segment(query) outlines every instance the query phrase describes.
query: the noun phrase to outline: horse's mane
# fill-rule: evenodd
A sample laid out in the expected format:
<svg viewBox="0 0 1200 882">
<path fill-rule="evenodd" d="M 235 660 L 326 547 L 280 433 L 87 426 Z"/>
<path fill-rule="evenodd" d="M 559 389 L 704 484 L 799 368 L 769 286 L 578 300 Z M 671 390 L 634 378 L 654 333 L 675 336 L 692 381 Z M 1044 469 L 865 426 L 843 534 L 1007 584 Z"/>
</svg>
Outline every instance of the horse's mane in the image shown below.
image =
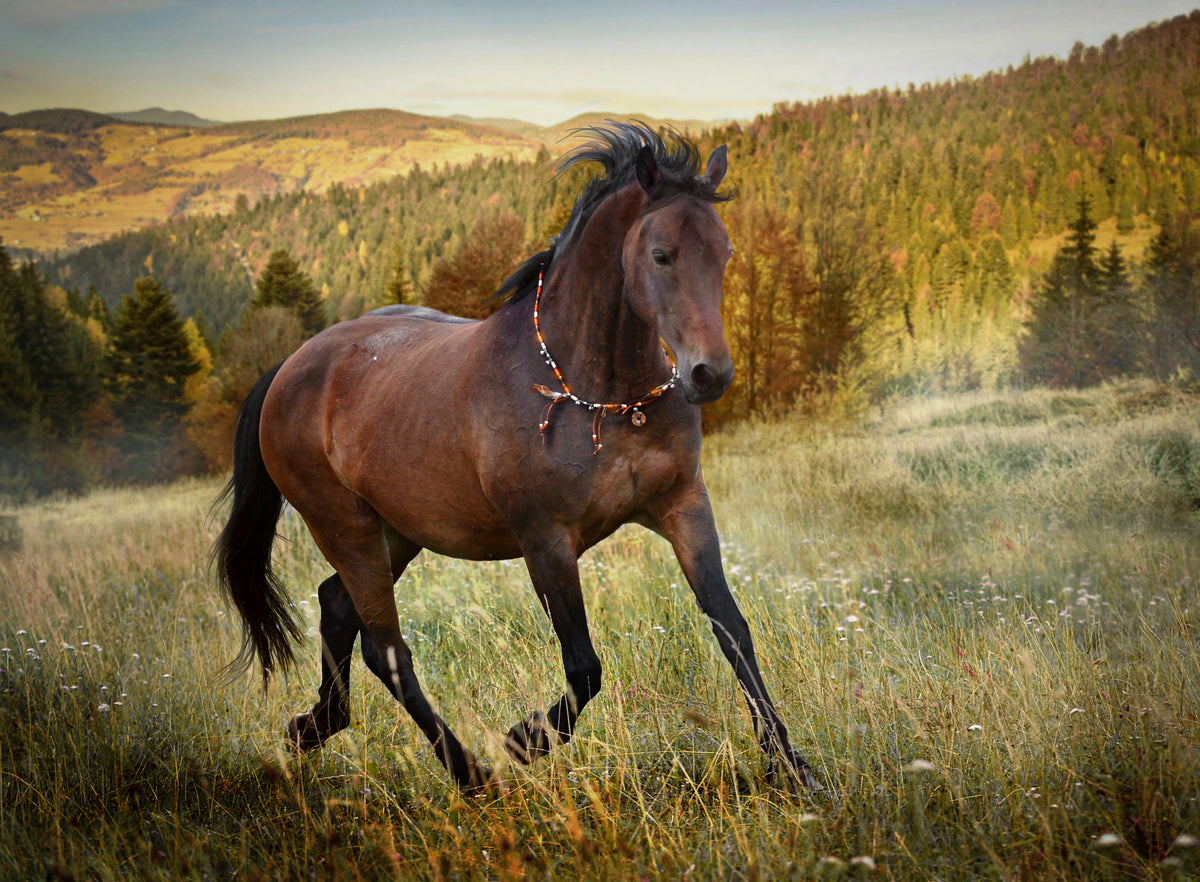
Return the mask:
<svg viewBox="0 0 1200 882">
<path fill-rule="evenodd" d="M 704 176 L 699 151 L 695 144 L 677 131 L 669 128 L 661 135 L 642 122 L 609 122 L 603 126 L 592 126 L 572 131 L 571 135 L 590 136 L 590 140 L 567 153 L 559 163 L 559 175 L 580 164 L 593 163 L 602 166 L 602 174 L 592 177 L 577 200 L 567 221 L 548 249 L 531 256 L 506 280 L 495 296 L 502 304 L 519 300 L 535 290 L 539 272 L 548 268 L 556 255 L 565 251 L 603 200 L 636 178 L 636 159 L 644 146 L 652 149 L 661 177 L 661 183 L 652 202 L 645 206 L 644 212 L 652 211 L 681 196 L 691 196 L 714 204 L 729 201 L 737 194 L 734 190 L 719 190 Z"/>
</svg>

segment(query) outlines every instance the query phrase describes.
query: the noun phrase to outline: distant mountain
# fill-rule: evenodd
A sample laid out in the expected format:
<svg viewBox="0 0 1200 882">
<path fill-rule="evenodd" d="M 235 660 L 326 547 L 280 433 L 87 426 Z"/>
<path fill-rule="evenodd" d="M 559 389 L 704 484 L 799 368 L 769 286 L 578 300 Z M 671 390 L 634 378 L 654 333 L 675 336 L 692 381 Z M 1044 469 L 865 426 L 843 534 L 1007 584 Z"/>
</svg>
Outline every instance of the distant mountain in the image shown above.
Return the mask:
<svg viewBox="0 0 1200 882">
<path fill-rule="evenodd" d="M 573 131 L 596 125 L 601 125 L 610 120 L 621 121 L 637 120 L 646 124 L 655 129 L 670 128 L 695 137 L 717 126 L 715 121 L 663 118 L 657 118 L 644 115 L 617 113 L 600 111 L 580 114 L 555 125 L 541 129 L 543 139 L 550 143 L 555 143 L 570 135 Z"/>
<path fill-rule="evenodd" d="M 0 131 L 11 129 L 31 130 L 45 133 L 71 136 L 85 134 L 115 122 L 114 117 L 81 109 L 64 109 L 60 108 L 32 111 L 0 117 Z"/>
<path fill-rule="evenodd" d="M 114 118 L 125 122 L 172 126 L 195 127 L 208 127 L 222 124 L 216 121 L 205 119 L 185 111 L 169 111 L 159 107 L 154 107 L 132 112 L 119 112 L 108 114 Z"/>
</svg>

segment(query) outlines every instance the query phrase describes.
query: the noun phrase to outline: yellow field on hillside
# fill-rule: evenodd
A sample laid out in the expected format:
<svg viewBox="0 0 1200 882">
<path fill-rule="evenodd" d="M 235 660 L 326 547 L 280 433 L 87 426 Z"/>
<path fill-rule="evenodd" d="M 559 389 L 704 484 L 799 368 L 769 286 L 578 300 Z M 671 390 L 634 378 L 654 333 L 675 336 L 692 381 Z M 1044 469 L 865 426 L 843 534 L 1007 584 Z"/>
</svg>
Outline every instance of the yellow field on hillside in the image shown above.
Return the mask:
<svg viewBox="0 0 1200 882">
<path fill-rule="evenodd" d="M 231 210 L 239 193 L 246 192 L 253 203 L 261 194 L 253 186 L 267 186 L 269 192 L 305 189 L 318 193 L 335 184 L 359 187 L 406 173 L 416 164 L 458 165 L 483 157 L 532 158 L 540 145 L 500 133 L 430 125 L 414 135 L 383 146 L 370 146 L 335 137 L 253 137 L 235 132 L 112 124 L 96 130 L 90 148 L 75 151 L 85 164 L 90 164 L 96 185 L 40 195 L 0 213 L 0 236 L 8 245 L 43 252 L 76 248 L 180 214 L 219 213 Z M 51 190 L 67 186 L 51 162 L 21 166 L 8 184 Z M 11 130 L 0 133 L 0 138 L 32 140 L 39 133 Z"/>
</svg>

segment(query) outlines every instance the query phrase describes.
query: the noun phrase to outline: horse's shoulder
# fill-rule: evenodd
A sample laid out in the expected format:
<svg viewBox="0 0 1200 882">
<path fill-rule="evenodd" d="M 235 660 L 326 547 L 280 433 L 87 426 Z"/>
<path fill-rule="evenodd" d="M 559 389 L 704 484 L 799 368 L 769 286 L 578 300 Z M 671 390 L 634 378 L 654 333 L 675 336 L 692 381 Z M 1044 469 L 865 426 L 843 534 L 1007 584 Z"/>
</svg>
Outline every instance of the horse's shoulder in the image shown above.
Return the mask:
<svg viewBox="0 0 1200 882">
<path fill-rule="evenodd" d="M 366 313 L 365 317 L 401 317 L 448 324 L 474 324 L 478 320 L 457 316 L 427 307 L 408 304 L 395 304 L 381 307 Z"/>
</svg>

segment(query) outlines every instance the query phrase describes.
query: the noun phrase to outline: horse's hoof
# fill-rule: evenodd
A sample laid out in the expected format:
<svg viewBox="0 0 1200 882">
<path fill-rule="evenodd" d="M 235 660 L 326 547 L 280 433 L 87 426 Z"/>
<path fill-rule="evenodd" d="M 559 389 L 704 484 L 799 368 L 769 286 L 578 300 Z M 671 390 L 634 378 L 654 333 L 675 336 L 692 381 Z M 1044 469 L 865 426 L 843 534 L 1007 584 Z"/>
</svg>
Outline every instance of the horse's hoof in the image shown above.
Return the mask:
<svg viewBox="0 0 1200 882">
<path fill-rule="evenodd" d="M 297 714 L 288 724 L 285 736 L 289 746 L 295 753 L 302 754 L 320 747 L 329 735 L 321 732 L 311 712 Z"/>
<path fill-rule="evenodd" d="M 508 791 L 502 778 L 496 773 L 487 767 L 477 762 L 472 772 L 470 781 L 460 785 L 463 792 L 468 796 L 476 798 L 493 799 L 503 797 Z"/>
<path fill-rule="evenodd" d="M 509 731 L 505 740 L 505 749 L 512 759 L 522 764 L 528 765 L 536 759 L 549 753 L 552 746 L 550 735 L 553 731 L 544 713 L 539 711 L 513 726 Z"/>
<path fill-rule="evenodd" d="M 779 759 L 772 757 L 768 770 L 768 781 L 777 786 L 783 786 L 795 791 L 798 785 L 810 793 L 818 793 L 826 790 L 818 780 L 810 766 L 798 756 L 792 756 Z"/>
<path fill-rule="evenodd" d="M 810 766 L 804 764 L 798 769 L 794 770 L 796 775 L 807 790 L 811 793 L 816 793 L 821 792 L 825 789 L 821 783 L 817 779 Z"/>
</svg>

